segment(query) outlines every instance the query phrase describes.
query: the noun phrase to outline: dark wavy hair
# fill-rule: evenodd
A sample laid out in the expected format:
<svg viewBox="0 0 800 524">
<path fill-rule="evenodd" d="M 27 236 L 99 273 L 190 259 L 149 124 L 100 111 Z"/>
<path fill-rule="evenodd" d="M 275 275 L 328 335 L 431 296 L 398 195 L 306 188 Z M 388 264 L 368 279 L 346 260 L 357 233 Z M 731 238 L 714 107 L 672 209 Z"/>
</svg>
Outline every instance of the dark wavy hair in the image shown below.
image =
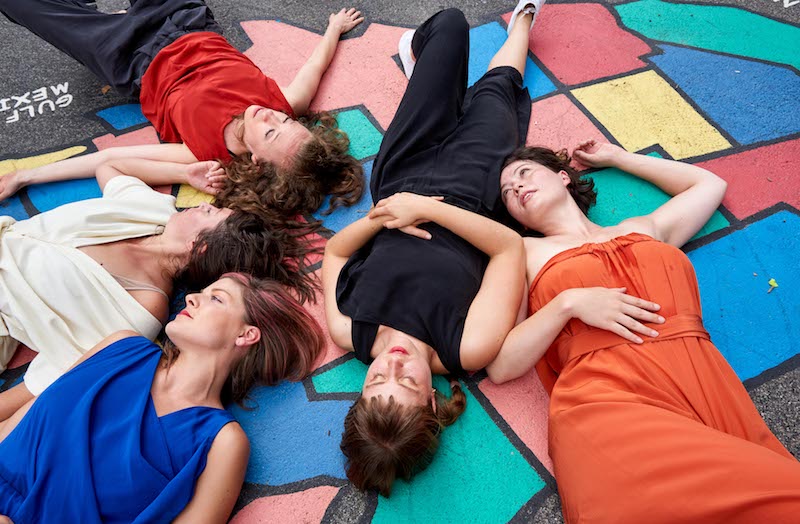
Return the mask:
<svg viewBox="0 0 800 524">
<path fill-rule="evenodd" d="M 315 363 L 325 346 L 325 338 L 321 327 L 309 313 L 275 281 L 260 279 L 244 273 L 225 273 L 218 278 L 231 278 L 242 287 L 242 296 L 245 308 L 245 323 L 258 327 L 262 336 L 234 366 L 223 387 L 222 400 L 224 404 L 236 402 L 244 407 L 249 391 L 256 385 L 273 385 L 283 380 L 301 380 L 311 372 Z M 181 351 L 168 339 L 163 345 L 164 365 L 169 367 Z"/>
<path fill-rule="evenodd" d="M 188 261 L 175 276 L 176 287 L 191 291 L 203 288 L 215 281 L 224 273 L 237 272 L 248 273 L 258 278 L 271 279 L 293 290 L 301 301 L 315 300 L 315 293 L 319 285 L 317 279 L 308 270 L 310 255 L 320 250 L 309 237 L 295 234 L 255 214 L 240 210 L 235 211 L 215 228 L 204 231 L 198 235 L 191 250 Z"/>
<path fill-rule="evenodd" d="M 535 162 L 555 172 L 564 171 L 568 173 L 570 179 L 570 183 L 567 188 L 580 210 L 587 215 L 590 208 L 596 201 L 597 194 L 592 179 L 583 177 L 577 170 L 570 166 L 571 158 L 566 149 L 555 151 L 547 148 L 531 146 L 533 147 L 521 147 L 515 150 L 504 162 L 503 169 L 512 163 L 519 160 Z"/>
<path fill-rule="evenodd" d="M 394 480 L 398 477 L 408 480 L 416 473 L 423 470 L 430 464 L 439 445 L 440 434 L 444 427 L 453 424 L 466 408 L 466 397 L 457 380 L 452 380 L 451 385 L 452 394 L 450 400 L 436 390 L 436 413 L 429 402 L 422 406 L 400 404 L 391 396 L 387 399 L 377 397 L 367 398 L 360 397 L 352 406 L 345 418 L 343 435 L 340 447 L 346 458 L 346 473 L 349 480 L 361 491 L 374 489 L 387 498 L 390 494 Z"/>
<path fill-rule="evenodd" d="M 336 120 L 331 114 L 324 112 L 302 117 L 298 121 L 308 128 L 312 137 L 302 145 L 292 161 L 283 167 L 264 162 L 254 164 L 249 153 L 240 154 L 224 165 L 228 179 L 217 197 L 217 201 L 222 207 L 240 208 L 261 214 L 272 220 L 288 219 L 291 225 L 298 225 L 291 220 L 298 215 L 310 214 L 320 208 L 326 196 L 330 194 L 330 204 L 324 213 L 329 213 L 341 205 L 351 206 L 362 197 L 365 189 L 365 182 L 362 164 L 348 153 L 349 139 L 346 133 L 338 128 Z"/>
</svg>

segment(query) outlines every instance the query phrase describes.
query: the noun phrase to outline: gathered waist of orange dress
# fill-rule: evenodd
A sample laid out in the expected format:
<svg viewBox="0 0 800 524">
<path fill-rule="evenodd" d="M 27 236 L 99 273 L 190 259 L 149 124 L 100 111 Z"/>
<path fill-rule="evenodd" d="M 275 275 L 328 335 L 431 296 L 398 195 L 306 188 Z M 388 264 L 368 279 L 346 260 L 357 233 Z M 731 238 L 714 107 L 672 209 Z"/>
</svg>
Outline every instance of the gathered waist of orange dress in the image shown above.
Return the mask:
<svg viewBox="0 0 800 524">
<path fill-rule="evenodd" d="M 573 336 L 563 331 L 556 339 L 549 351 L 557 353 L 559 363 L 563 365 L 572 360 L 591 352 L 625 344 L 632 344 L 628 340 L 610 331 L 598 328 L 591 328 L 579 334 Z M 697 337 L 711 340 L 710 336 L 703 326 L 702 319 L 699 315 L 691 314 L 681 314 L 665 318 L 664 324 L 645 323 L 646 326 L 655 330 L 660 334 L 656 337 L 641 336 L 644 344 L 684 337 Z"/>
</svg>

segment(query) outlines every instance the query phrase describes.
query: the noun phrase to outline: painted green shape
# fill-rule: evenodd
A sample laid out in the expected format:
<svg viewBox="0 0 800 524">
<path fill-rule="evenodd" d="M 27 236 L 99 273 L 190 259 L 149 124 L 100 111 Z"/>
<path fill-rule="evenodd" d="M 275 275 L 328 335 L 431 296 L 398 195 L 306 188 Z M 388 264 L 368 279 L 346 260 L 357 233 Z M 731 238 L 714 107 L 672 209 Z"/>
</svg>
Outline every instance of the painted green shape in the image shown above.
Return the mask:
<svg viewBox="0 0 800 524">
<path fill-rule="evenodd" d="M 355 358 L 352 358 L 333 368 L 313 377 L 312 381 L 317 392 L 322 394 L 327 393 L 359 393 L 363 385 L 367 370 L 367 366 Z M 434 376 L 433 384 L 439 391 L 450 394 L 449 382 L 440 376 Z"/>
<path fill-rule="evenodd" d="M 733 7 L 671 3 L 655 0 L 642 0 L 614 6 L 625 26 L 655 40 L 679 44 L 790 65 L 800 70 L 800 28 Z"/>
<path fill-rule="evenodd" d="M 508 440 L 471 393 L 466 388 L 467 410 L 454 424 L 443 431 L 439 449 L 431 465 L 408 482 L 401 479 L 395 481 L 390 499 L 379 496 L 378 503 L 372 522 L 378 524 L 417 523 L 508 522 L 527 501 L 544 487 L 545 483 Z"/>
<path fill-rule="evenodd" d="M 652 184 L 620 170 L 615 168 L 607 168 L 589 175 L 594 181 L 598 196 L 596 203 L 589 211 L 589 218 L 594 222 L 603 226 L 615 225 L 628 218 L 648 214 L 669 200 L 669 196 Z M 729 221 L 717 210 L 710 219 L 692 240 L 702 237 L 730 225 Z M 662 158 L 658 153 L 651 153 L 647 156 Z"/>
<path fill-rule="evenodd" d="M 339 112 L 336 116 L 339 128 L 345 131 L 348 135 L 350 142 L 349 153 L 354 157 L 359 160 L 372 156 L 377 154 L 382 139 L 382 135 L 362 112 L 356 109 Z"/>
</svg>

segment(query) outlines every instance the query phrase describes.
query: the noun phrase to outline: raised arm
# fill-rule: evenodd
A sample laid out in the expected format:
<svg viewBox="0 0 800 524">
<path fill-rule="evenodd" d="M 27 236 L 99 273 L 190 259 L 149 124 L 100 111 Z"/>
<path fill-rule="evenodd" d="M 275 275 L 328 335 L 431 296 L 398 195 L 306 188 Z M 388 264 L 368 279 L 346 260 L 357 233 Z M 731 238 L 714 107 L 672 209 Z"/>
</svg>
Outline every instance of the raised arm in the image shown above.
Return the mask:
<svg viewBox="0 0 800 524">
<path fill-rule="evenodd" d="M 310 104 L 316 93 L 322 77 L 332 61 L 341 35 L 354 28 L 364 20 L 360 12 L 353 8 L 330 14 L 328 27 L 322 39 L 315 48 L 307 62 L 303 65 L 289 86 L 283 89 L 283 93 L 296 115 L 301 115 L 307 112 Z"/>
<path fill-rule="evenodd" d="M 460 349 L 461 365 L 467 370 L 480 370 L 495 358 L 506 335 L 514 327 L 525 279 L 524 249 L 521 237 L 514 231 L 491 219 L 433 199 L 407 193 L 399 193 L 378 203 L 371 213 L 374 217 L 391 216 L 392 220 L 386 221 L 385 228 L 404 227 L 426 221 L 434 222 L 458 235 L 489 256 L 490 260 L 482 280 L 480 288 L 467 313 Z"/>
<path fill-rule="evenodd" d="M 631 153 L 611 144 L 598 144 L 593 139 L 579 145 L 574 152 L 574 157 L 583 163 L 592 167 L 615 167 L 655 185 L 673 198 L 648 215 L 631 219 L 645 221 L 652 228 L 653 236 L 661 241 L 680 247 L 695 235 L 706 223 L 721 203 L 727 188 L 727 183 L 716 175 L 702 168 L 686 163 Z"/>
<path fill-rule="evenodd" d="M 93 177 L 101 164 L 117 159 L 131 158 L 188 164 L 198 161 L 185 144 L 155 144 L 150 145 L 119 147 L 110 148 L 90 154 L 78 156 L 36 168 L 15 171 L 0 177 L 0 200 L 4 200 L 28 185 L 59 181 Z"/>
</svg>

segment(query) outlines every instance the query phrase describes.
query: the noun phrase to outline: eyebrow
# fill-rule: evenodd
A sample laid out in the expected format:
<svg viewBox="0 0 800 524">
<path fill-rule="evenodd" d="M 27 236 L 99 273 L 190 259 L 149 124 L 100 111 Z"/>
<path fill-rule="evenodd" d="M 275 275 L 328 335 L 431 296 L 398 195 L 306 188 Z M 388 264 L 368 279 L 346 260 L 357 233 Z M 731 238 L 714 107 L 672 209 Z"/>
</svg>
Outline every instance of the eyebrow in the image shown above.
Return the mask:
<svg viewBox="0 0 800 524">
<path fill-rule="evenodd" d="M 233 296 L 230 293 L 223 289 L 218 287 L 214 287 L 216 288 L 210 288 L 210 291 L 213 292 L 220 292 L 224 293 L 230 297 L 231 296 Z"/>
<path fill-rule="evenodd" d="M 399 382 L 397 382 L 398 385 L 412 392 L 416 393 L 420 392 L 419 391 Z M 373 386 L 381 385 L 382 384 L 386 383 L 385 379 L 384 381 L 375 383 L 371 383 L 363 388 L 365 389 L 365 390 Z"/>
</svg>

